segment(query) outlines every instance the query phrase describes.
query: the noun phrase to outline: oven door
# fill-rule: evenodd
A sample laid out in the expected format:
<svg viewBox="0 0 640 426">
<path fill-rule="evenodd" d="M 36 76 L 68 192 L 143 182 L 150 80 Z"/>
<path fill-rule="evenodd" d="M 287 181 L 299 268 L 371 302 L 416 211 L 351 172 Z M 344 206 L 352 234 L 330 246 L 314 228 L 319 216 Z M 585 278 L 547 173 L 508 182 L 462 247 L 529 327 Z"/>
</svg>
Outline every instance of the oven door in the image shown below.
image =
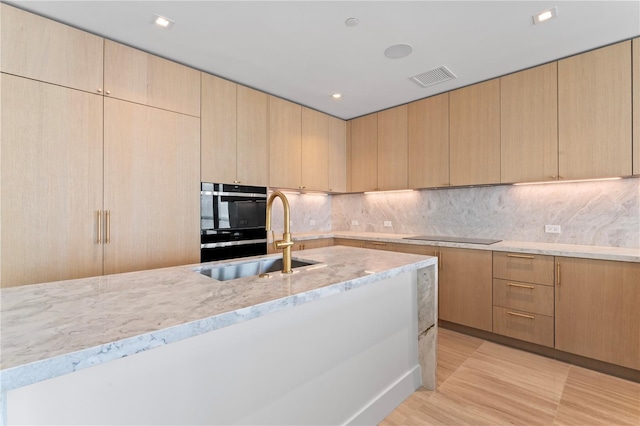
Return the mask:
<svg viewBox="0 0 640 426">
<path fill-rule="evenodd" d="M 239 258 L 252 256 L 265 255 L 267 252 L 267 245 L 266 238 L 263 240 L 253 240 L 235 241 L 224 243 L 202 244 L 201 247 L 201 262 L 206 262 Z"/>
<path fill-rule="evenodd" d="M 201 230 L 226 230 L 260 228 L 265 228 L 266 212 L 266 188 L 260 187 L 206 183 L 202 183 L 201 190 Z"/>
</svg>

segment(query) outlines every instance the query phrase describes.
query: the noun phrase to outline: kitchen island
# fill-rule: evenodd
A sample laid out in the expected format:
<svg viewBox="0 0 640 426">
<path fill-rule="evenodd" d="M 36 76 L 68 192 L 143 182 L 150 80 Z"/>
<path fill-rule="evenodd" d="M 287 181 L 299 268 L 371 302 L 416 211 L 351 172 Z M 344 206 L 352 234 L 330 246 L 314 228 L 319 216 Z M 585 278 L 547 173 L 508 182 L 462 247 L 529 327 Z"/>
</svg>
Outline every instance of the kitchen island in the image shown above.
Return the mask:
<svg viewBox="0 0 640 426">
<path fill-rule="evenodd" d="M 268 278 L 249 277 L 219 282 L 197 272 L 203 265 L 193 265 L 2 289 L 2 402 L 4 423 L 161 424 L 191 423 L 334 424 L 376 423 L 421 384 L 428 388 L 435 387 L 435 359 L 437 280 L 437 261 L 430 257 L 336 246 L 306 251 L 300 258 L 318 263 L 297 269 L 293 275 L 274 273 Z"/>
</svg>

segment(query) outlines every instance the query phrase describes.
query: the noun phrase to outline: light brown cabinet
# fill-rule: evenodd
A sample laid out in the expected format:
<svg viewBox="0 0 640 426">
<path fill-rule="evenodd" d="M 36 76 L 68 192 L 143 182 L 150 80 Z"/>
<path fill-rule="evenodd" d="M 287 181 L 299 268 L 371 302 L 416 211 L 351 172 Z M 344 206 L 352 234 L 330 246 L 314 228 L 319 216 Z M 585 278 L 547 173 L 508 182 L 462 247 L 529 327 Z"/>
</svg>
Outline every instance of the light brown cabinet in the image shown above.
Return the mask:
<svg viewBox="0 0 640 426">
<path fill-rule="evenodd" d="M 500 78 L 501 90 L 501 129 L 500 133 L 501 143 L 501 182 L 505 183 L 556 180 L 558 176 L 557 73 L 557 62 L 547 64 Z"/>
<path fill-rule="evenodd" d="M 500 183 L 500 79 L 494 79 L 482 83 L 476 84 L 450 92 L 450 185 L 467 185 Z"/>
<path fill-rule="evenodd" d="M 105 40 L 104 49 L 104 94 L 110 97 L 200 117 L 200 72 L 191 68 L 109 40 Z"/>
<path fill-rule="evenodd" d="M 378 113 L 377 122 L 378 131 L 377 144 L 377 188 L 381 190 L 389 190 L 406 189 L 408 185 L 407 165 L 408 161 L 408 105 L 404 105 L 382 111 Z"/>
<path fill-rule="evenodd" d="M 94 35 L 13 7 L 2 3 L 0 7 L 0 71 L 33 79 L 93 93 L 101 93 L 103 86 L 103 38 Z"/>
<path fill-rule="evenodd" d="M 515 253 L 493 252 L 493 332 L 499 334 L 549 347 L 554 347 L 554 256 Z"/>
<path fill-rule="evenodd" d="M 351 155 L 350 156 L 350 168 L 351 192 L 357 192 L 372 191 L 377 189 L 378 171 L 378 151 L 377 147 L 378 143 L 378 114 L 374 113 L 351 120 L 350 125 L 351 129 L 350 134 Z"/>
<path fill-rule="evenodd" d="M 633 75 L 633 80 L 632 84 L 633 88 L 633 140 L 633 175 L 640 175 L 640 38 L 637 38 L 632 41 L 632 55 L 633 63 L 632 67 Z"/>
<path fill-rule="evenodd" d="M 301 106 L 280 98 L 269 96 L 269 159 L 270 171 L 269 186 L 279 188 L 297 188 L 302 189 L 301 180 L 301 119 L 302 110 Z"/>
<path fill-rule="evenodd" d="M 329 116 L 329 162 L 328 166 L 329 182 L 329 191 L 339 193 L 347 191 L 347 136 L 346 121 Z"/>
<path fill-rule="evenodd" d="M 1 175 L 2 189 L 0 201 L 2 208 L 0 228 L 0 282 L 3 287 L 100 275 L 102 271 L 102 245 L 97 244 L 98 232 L 97 212 L 102 209 L 103 98 L 97 95 L 0 73 L 1 97 Z"/>
<path fill-rule="evenodd" d="M 329 159 L 330 123 L 329 116 L 320 112 L 302 106 L 302 123 L 301 127 L 302 131 L 301 152 L 301 178 L 299 186 L 301 186 L 308 190 L 329 191 L 329 175 L 328 171 Z"/>
<path fill-rule="evenodd" d="M 294 245 L 292 248 L 293 251 L 299 251 L 312 249 L 317 248 L 328 247 L 334 245 L 334 238 L 322 238 L 318 239 L 299 241 L 295 241 Z"/>
<path fill-rule="evenodd" d="M 633 263 L 557 257 L 557 271 L 555 293 L 555 345 L 556 349 L 626 367 L 640 370 L 640 282 L 640 263 Z"/>
<path fill-rule="evenodd" d="M 562 179 L 571 179 L 594 178 L 632 175 L 631 110 L 631 41 L 627 41 L 558 61 L 558 110 L 559 150 L 559 174 Z"/>
<path fill-rule="evenodd" d="M 408 188 L 421 188 L 449 186 L 449 93 L 439 95 L 413 102 L 408 105 Z"/>
<path fill-rule="evenodd" d="M 104 251 L 104 272 L 108 274 L 193 263 L 199 261 L 200 253 L 198 228 L 199 224 L 200 201 L 198 191 L 186 191 L 185 188 L 198 188 L 200 180 L 199 163 L 199 119 L 194 117 L 114 99 L 106 98 L 104 106 L 104 208 L 107 212 Z"/>
<path fill-rule="evenodd" d="M 439 248 L 439 287 L 438 291 L 439 301 L 439 319 L 491 332 L 492 328 L 492 251 L 450 248 Z"/>
<path fill-rule="evenodd" d="M 263 93 L 211 75 L 202 73 L 201 147 L 201 179 L 206 182 L 239 183 L 249 185 L 268 186 L 267 95 Z"/>
</svg>

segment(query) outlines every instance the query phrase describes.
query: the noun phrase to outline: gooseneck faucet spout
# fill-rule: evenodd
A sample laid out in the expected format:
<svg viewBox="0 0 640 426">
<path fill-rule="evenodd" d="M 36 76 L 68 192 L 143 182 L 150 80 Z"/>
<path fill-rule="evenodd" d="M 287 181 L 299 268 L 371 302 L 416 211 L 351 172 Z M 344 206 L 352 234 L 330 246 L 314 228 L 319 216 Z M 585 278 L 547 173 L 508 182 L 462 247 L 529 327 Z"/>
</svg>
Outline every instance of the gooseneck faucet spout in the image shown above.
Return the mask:
<svg viewBox="0 0 640 426">
<path fill-rule="evenodd" d="M 275 249 L 283 249 L 283 268 L 282 273 L 287 274 L 292 273 L 291 260 L 291 248 L 294 244 L 291 237 L 290 228 L 290 209 L 288 201 L 285 195 L 279 191 L 274 191 L 270 196 L 267 202 L 266 211 L 266 232 L 271 231 L 272 204 L 275 198 L 280 198 L 283 204 L 284 216 L 284 224 L 283 239 L 276 241 L 274 237 L 273 245 Z"/>
</svg>

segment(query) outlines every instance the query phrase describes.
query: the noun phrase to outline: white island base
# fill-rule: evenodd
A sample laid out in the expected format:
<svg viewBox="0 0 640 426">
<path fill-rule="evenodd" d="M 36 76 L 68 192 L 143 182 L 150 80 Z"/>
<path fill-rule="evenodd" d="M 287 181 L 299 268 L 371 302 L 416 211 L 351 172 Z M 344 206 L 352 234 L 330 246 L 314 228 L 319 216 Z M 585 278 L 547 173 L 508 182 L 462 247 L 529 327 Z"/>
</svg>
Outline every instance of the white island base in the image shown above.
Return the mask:
<svg viewBox="0 0 640 426">
<path fill-rule="evenodd" d="M 403 273 L 348 291 L 298 306 L 71 373 L 8 391 L 5 395 L 6 424 L 134 424 L 138 425 L 185 424 L 228 424 L 293 425 L 376 424 L 422 384 L 430 390 L 435 386 L 436 294 L 436 265 Z"/>
</svg>

